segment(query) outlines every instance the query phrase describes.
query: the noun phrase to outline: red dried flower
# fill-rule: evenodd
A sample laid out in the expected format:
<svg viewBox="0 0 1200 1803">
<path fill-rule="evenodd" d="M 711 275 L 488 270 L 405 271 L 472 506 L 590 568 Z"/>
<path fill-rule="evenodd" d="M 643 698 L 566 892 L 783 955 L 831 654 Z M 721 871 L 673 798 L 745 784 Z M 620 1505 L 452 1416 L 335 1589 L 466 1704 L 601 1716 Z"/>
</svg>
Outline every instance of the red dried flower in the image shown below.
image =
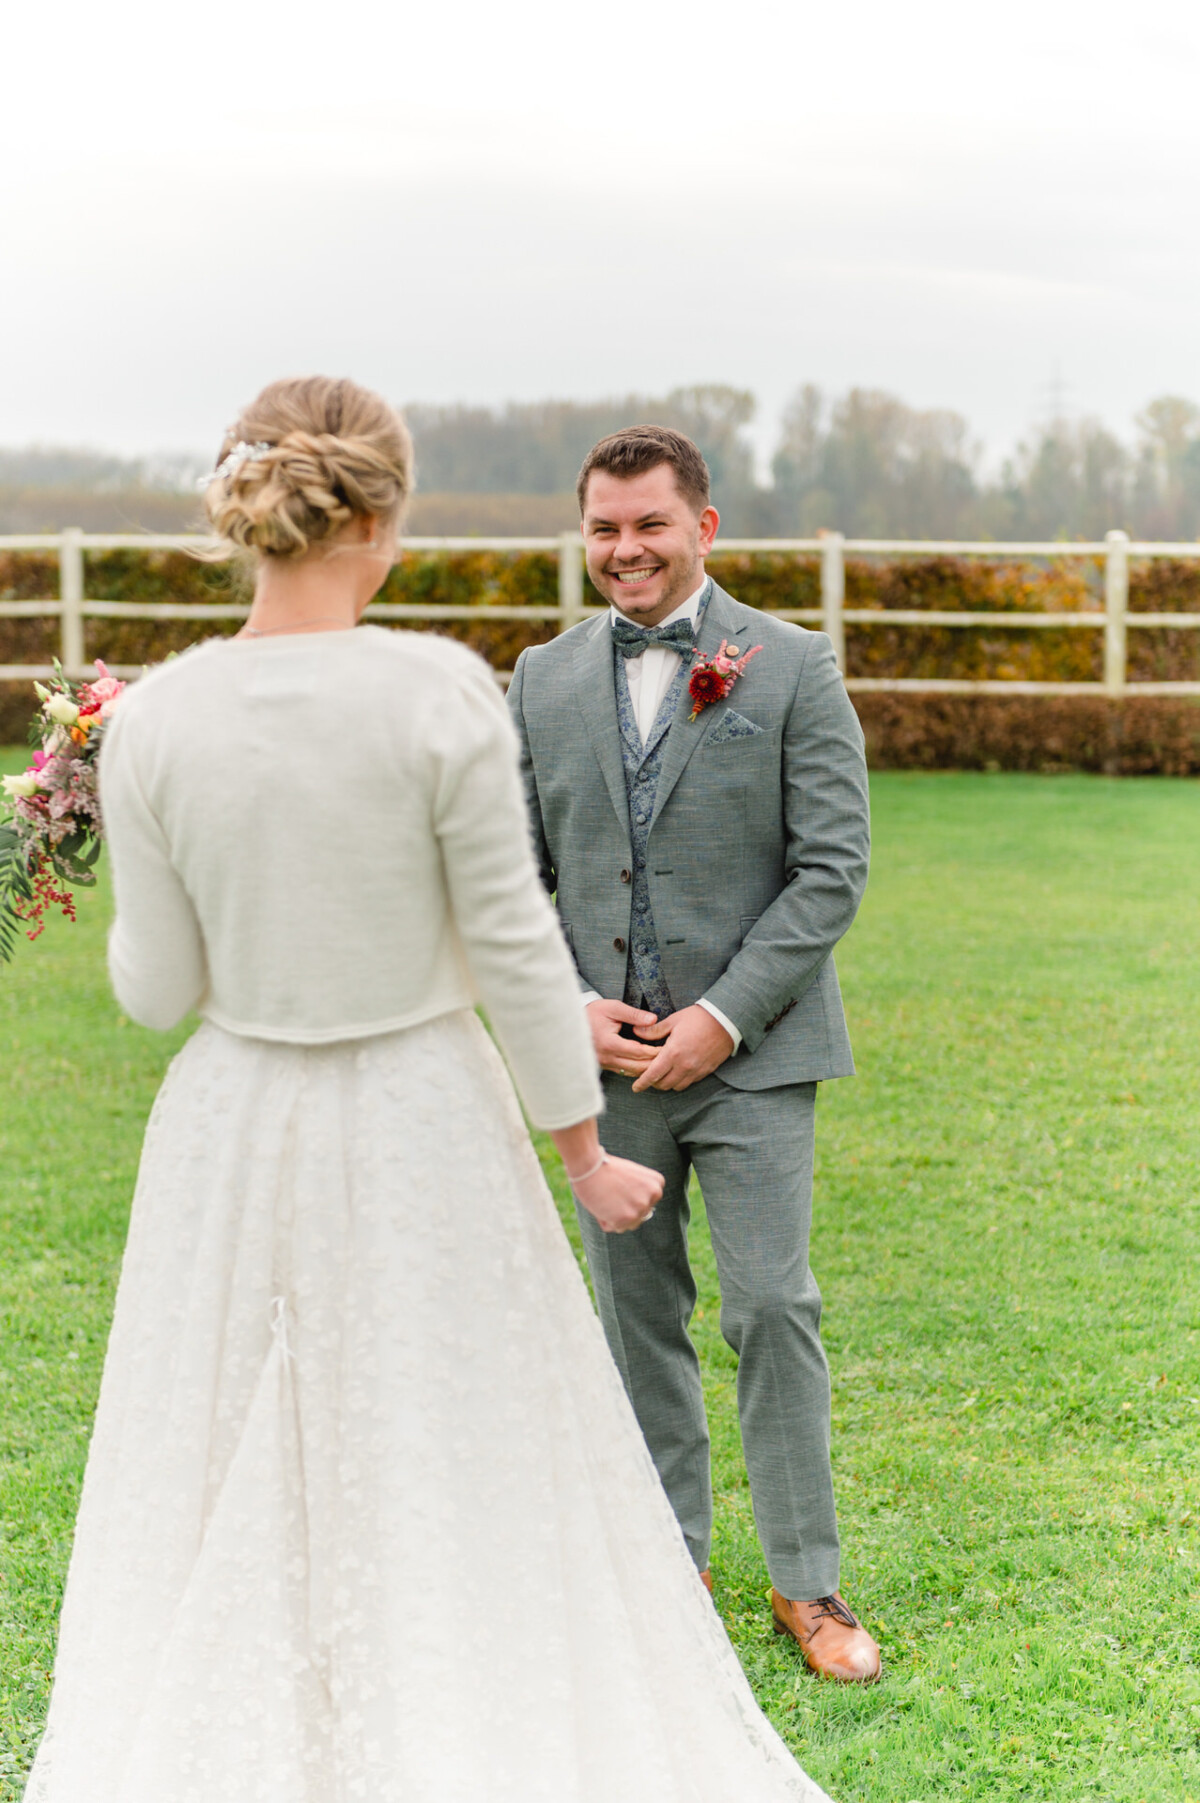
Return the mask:
<svg viewBox="0 0 1200 1803">
<path fill-rule="evenodd" d="M 71 891 L 56 884 L 52 870 L 41 860 L 29 871 L 33 893 L 29 901 L 20 901 L 14 904 L 13 911 L 18 918 L 28 923 L 26 935 L 29 940 L 36 940 L 45 929 L 47 909 L 57 904 L 67 920 L 74 922 L 77 918 L 74 897 Z"/>
<path fill-rule="evenodd" d="M 701 665 L 693 670 L 689 682 L 688 691 L 693 703 L 693 716 L 705 707 L 724 699 L 729 685 L 726 677 L 707 665 Z"/>
<path fill-rule="evenodd" d="M 712 658 L 700 653 L 696 656 L 688 686 L 688 691 L 693 703 L 690 720 L 694 721 L 705 707 L 725 699 L 750 660 L 763 648 L 760 644 L 743 654 L 723 640 L 718 652 Z"/>
</svg>

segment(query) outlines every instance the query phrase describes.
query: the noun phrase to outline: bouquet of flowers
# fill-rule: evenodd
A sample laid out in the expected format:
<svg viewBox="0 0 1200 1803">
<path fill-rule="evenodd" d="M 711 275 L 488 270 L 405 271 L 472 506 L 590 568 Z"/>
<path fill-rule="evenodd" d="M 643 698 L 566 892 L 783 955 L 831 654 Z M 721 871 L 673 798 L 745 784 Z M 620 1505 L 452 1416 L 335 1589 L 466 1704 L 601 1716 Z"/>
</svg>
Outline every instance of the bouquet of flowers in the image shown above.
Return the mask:
<svg viewBox="0 0 1200 1803">
<path fill-rule="evenodd" d="M 33 758 L 25 773 L 3 777 L 3 789 L 12 813 L 0 823 L 0 961 L 11 961 L 19 929 L 35 940 L 44 929 L 47 910 L 57 904 L 67 919 L 76 919 L 72 886 L 93 886 L 103 838 L 97 783 L 97 759 L 105 728 L 125 686 L 97 660 L 95 681 L 73 683 L 56 661 L 52 685 L 34 684 L 41 704 L 30 729 Z"/>
</svg>

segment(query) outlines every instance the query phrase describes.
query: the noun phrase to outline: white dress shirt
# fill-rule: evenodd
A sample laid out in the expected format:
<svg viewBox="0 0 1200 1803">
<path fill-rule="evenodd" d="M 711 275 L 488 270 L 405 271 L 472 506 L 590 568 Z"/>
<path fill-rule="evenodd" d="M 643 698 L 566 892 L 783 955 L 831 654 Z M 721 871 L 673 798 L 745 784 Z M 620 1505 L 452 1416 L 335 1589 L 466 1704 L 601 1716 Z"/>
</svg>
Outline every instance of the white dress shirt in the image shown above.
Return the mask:
<svg viewBox="0 0 1200 1803">
<path fill-rule="evenodd" d="M 641 655 L 625 659 L 625 673 L 638 730 L 644 745 L 649 736 L 663 701 L 681 662 L 680 654 L 668 647 L 652 644 Z M 657 625 L 665 626 L 686 618 L 696 625 L 701 599 L 707 587 L 707 577 L 697 590 Z M 733 1056 L 740 1047 L 743 1036 L 731 1020 L 703 997 L 697 1004 L 707 1010 L 733 1038 Z M 589 989 L 582 997 L 585 1006 L 600 998 L 598 992 Z M 612 606 L 610 612 L 613 622 L 622 617 L 630 624 L 638 626 Z"/>
<path fill-rule="evenodd" d="M 638 730 L 644 745 L 650 734 L 660 707 L 680 664 L 680 654 L 669 647 L 653 644 L 639 656 L 625 659 L 625 672 Z M 695 626 L 698 616 L 700 602 L 707 585 L 707 581 L 657 625 L 666 626 L 686 618 Z M 614 606 L 610 611 L 613 622 L 623 617 Z M 638 626 L 639 622 L 626 620 L 628 624 Z"/>
</svg>

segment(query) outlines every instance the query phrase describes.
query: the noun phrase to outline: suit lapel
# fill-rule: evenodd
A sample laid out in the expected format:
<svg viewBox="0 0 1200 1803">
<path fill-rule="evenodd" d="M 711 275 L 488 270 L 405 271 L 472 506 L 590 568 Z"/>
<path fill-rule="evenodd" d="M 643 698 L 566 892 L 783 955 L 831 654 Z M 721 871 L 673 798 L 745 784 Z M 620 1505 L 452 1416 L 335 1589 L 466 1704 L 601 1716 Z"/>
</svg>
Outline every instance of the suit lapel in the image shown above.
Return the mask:
<svg viewBox="0 0 1200 1803">
<path fill-rule="evenodd" d="M 696 722 L 688 719 L 693 707 L 685 681 L 681 692 L 665 749 L 655 798 L 654 823 L 660 819 L 666 802 L 691 758 L 712 728 L 715 719 L 721 717 L 724 704 L 718 703 L 703 710 Z M 740 619 L 747 611 L 714 584 L 711 597 L 702 617 L 697 644 L 698 654 L 708 656 L 715 654 L 725 638 L 736 643 Z"/>
<path fill-rule="evenodd" d="M 613 669 L 613 648 L 608 614 L 606 610 L 586 634 L 581 634 L 574 655 L 574 672 L 576 696 L 615 810 L 622 825 L 628 827 L 628 799 L 621 752 Z"/>
</svg>

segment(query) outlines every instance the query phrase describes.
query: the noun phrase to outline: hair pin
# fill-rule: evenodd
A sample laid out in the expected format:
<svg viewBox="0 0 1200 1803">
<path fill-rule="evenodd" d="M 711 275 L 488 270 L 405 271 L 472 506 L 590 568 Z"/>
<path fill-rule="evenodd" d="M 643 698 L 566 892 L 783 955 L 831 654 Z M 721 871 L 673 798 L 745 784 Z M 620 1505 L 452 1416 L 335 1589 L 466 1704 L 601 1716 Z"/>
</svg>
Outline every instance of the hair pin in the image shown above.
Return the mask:
<svg viewBox="0 0 1200 1803">
<path fill-rule="evenodd" d="M 211 473 L 198 479 L 198 488 L 205 489 L 214 481 L 232 476 L 244 463 L 261 461 L 277 447 L 269 441 L 260 441 L 253 443 L 239 441 Z"/>
</svg>

